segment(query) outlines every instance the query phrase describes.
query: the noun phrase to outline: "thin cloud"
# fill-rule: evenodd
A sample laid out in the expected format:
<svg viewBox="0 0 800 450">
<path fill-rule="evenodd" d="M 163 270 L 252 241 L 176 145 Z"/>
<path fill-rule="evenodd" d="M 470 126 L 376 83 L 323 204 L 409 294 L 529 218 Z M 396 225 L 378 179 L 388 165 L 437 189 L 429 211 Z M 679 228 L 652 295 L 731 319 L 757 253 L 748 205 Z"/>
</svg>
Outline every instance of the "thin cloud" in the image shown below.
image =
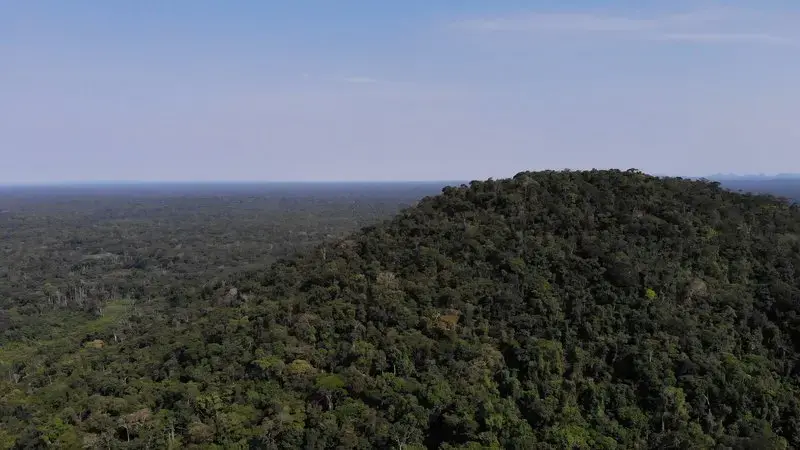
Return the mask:
<svg viewBox="0 0 800 450">
<path fill-rule="evenodd" d="M 353 76 L 331 75 L 326 75 L 302 74 L 303 80 L 313 80 L 325 83 L 363 85 L 365 86 L 372 85 L 380 86 L 382 88 L 398 88 L 419 87 L 417 83 L 412 81 L 407 81 L 392 79 L 377 78 L 368 76 Z"/>
<path fill-rule="evenodd" d="M 307 73 L 303 73 L 299 75 L 301 79 L 308 81 L 312 80 L 323 81 L 338 83 L 367 84 L 374 84 L 380 82 L 377 79 L 365 76 L 341 76 L 329 75 L 317 76 Z"/>
<path fill-rule="evenodd" d="M 466 20 L 456 23 L 456 27 L 469 30 L 484 31 L 516 32 L 525 31 L 573 31 L 592 32 L 615 31 L 635 31 L 649 28 L 653 25 L 652 21 L 613 17 L 605 17 L 586 14 L 531 14 L 520 17 Z"/>
<path fill-rule="evenodd" d="M 753 33 L 666 33 L 657 36 L 658 39 L 670 41 L 698 42 L 717 43 L 755 43 L 777 45 L 791 45 L 796 43 L 796 41 L 784 37 L 767 34 Z"/>
<path fill-rule="evenodd" d="M 346 77 L 342 80 L 349 83 L 360 84 L 369 84 L 376 83 L 379 81 L 378 80 L 370 77 L 360 76 L 354 76 L 352 77 Z"/>
<path fill-rule="evenodd" d="M 756 17 L 734 10 L 712 10 L 646 17 L 635 17 L 617 16 L 583 13 L 538 13 L 524 14 L 510 17 L 488 18 L 475 18 L 458 21 L 450 25 L 461 30 L 476 32 L 511 33 L 540 33 L 608 35 L 642 39 L 683 42 L 706 43 L 746 43 L 776 45 L 793 44 L 797 42 L 794 38 L 785 36 L 762 20 L 751 23 L 747 19 Z"/>
</svg>

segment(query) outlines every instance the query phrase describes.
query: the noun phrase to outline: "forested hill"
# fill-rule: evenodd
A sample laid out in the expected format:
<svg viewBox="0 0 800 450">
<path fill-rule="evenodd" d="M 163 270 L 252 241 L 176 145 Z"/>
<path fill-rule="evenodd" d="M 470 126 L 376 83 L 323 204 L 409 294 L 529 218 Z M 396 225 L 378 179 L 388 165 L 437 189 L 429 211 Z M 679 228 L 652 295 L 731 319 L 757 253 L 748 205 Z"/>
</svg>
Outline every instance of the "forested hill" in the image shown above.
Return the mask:
<svg viewBox="0 0 800 450">
<path fill-rule="evenodd" d="M 173 302 L 194 305 L 201 314 L 190 321 L 149 328 L 139 320 L 136 333 L 117 343 L 114 336 L 95 333 L 73 359 L 57 359 L 30 370 L 13 386 L 7 381 L 0 412 L 8 430 L 29 423 L 27 439 L 73 439 L 99 447 L 126 448 L 529 448 L 556 449 L 689 448 L 782 449 L 800 445 L 800 209 L 773 197 L 729 192 L 712 182 L 652 177 L 636 171 L 522 172 L 511 179 L 474 182 L 425 199 L 393 219 L 309 252 L 204 290 L 197 297 L 175 298 Z"/>
</svg>

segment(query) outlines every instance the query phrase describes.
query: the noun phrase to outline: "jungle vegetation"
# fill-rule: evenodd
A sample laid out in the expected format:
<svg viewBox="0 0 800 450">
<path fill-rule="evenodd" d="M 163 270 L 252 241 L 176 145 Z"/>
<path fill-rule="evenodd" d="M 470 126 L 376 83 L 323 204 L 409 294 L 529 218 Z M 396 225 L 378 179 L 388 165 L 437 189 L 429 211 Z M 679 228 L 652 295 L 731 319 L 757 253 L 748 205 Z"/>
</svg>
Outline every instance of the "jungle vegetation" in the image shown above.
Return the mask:
<svg viewBox="0 0 800 450">
<path fill-rule="evenodd" d="M 770 195 L 732 192 L 713 181 L 650 176 L 635 170 L 522 172 L 509 179 L 477 181 L 444 189 L 419 201 L 400 195 L 354 201 L 352 195 L 294 197 L 233 194 L 226 197 L 154 196 L 132 200 L 92 199 L 76 210 L 74 202 L 16 200 L 0 218 L 3 233 L 0 331 L 0 445 L 9 448 L 83 448 L 455 449 L 500 448 L 565 449 L 691 448 L 704 449 L 780 449 L 800 447 L 800 206 Z"/>
</svg>

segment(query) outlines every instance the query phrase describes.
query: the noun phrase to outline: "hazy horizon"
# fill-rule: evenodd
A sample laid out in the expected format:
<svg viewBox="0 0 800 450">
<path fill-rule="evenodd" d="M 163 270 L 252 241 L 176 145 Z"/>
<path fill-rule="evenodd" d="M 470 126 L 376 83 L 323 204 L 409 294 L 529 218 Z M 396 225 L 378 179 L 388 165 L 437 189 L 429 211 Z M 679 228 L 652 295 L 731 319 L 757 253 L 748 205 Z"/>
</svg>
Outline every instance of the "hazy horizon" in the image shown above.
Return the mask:
<svg viewBox="0 0 800 450">
<path fill-rule="evenodd" d="M 43 0 L 0 3 L 0 163 L 0 184 L 59 184 L 81 182 L 220 182 L 331 182 L 414 180 L 422 181 L 501 178 L 526 170 L 636 167 L 648 173 L 701 177 L 711 174 L 800 172 L 800 158 L 793 157 L 800 142 L 800 92 L 795 85 L 800 76 L 800 5 L 770 0 L 655 2 L 630 0 L 557 2 L 552 0 L 365 2 L 280 2 L 142 1 L 133 3 Z"/>
<path fill-rule="evenodd" d="M 0 187 L 92 187 L 157 186 L 161 185 L 172 186 L 186 186 L 197 185 L 201 186 L 222 185 L 236 186 L 247 185 L 272 185 L 276 186 L 287 185 L 428 185 L 468 183 L 476 179 L 444 180 L 419 180 L 407 179 L 385 180 L 365 180 L 313 180 L 309 181 L 297 180 L 272 181 L 268 180 L 71 180 L 46 182 L 0 183 Z M 661 177 L 678 177 L 692 179 L 704 178 L 711 180 L 740 181 L 800 180 L 800 173 L 750 174 L 722 173 L 693 176 L 677 174 L 666 174 L 650 173 L 649 175 Z M 511 178 L 517 173 L 499 177 L 488 177 L 496 179 Z M 570 169 L 554 169 L 558 170 L 572 170 Z"/>
<path fill-rule="evenodd" d="M 417 185 L 425 185 L 445 183 L 465 183 L 471 180 L 463 180 L 333 180 L 314 180 L 310 181 L 294 180 L 277 181 L 261 180 L 150 180 L 146 181 L 134 180 L 99 180 L 77 181 L 32 182 L 24 183 L 0 183 L 0 187 L 64 187 L 115 186 L 142 186 L 175 185 L 183 186 L 192 185 L 396 185 L 400 184 Z"/>
</svg>

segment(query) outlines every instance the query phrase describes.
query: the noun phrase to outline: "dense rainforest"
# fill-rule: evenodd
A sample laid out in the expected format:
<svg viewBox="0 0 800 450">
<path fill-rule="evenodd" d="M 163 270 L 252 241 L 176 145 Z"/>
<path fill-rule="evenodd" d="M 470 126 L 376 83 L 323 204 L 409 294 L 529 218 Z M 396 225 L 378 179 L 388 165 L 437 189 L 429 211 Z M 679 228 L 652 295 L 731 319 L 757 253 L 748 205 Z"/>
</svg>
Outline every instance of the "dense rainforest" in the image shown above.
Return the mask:
<svg viewBox="0 0 800 450">
<path fill-rule="evenodd" d="M 384 219 L 428 194 L 438 193 L 445 183 L 346 183 L 188 184 L 184 183 L 0 187 L 0 409 L 0 448 L 55 446 L 58 440 L 39 439 L 43 425 L 30 422 L 26 416 L 11 421 L 9 387 L 16 389 L 28 379 L 25 373 L 45 359 L 74 357 L 73 353 L 82 351 L 88 336 L 108 332 L 120 343 L 132 332 L 145 334 L 178 321 L 186 321 L 203 312 L 194 306 L 175 302 L 177 298 L 194 297 L 208 285 L 250 268 L 264 268 L 277 259 L 310 249 L 328 239 L 340 238 L 363 226 Z M 77 446 L 74 440 L 60 446 L 69 448 Z M 23 435 L 34 438 L 15 439 Z"/>
<path fill-rule="evenodd" d="M 377 212 L 365 218 L 281 212 L 293 226 L 275 228 L 259 237 L 273 223 L 258 211 L 219 205 L 206 217 L 195 204 L 222 200 L 145 199 L 121 216 L 95 199 L 83 214 L 27 202 L 6 206 L 0 220 L 4 236 L 0 364 L 0 445 L 9 448 L 342 448 L 455 449 L 462 448 L 601 449 L 653 448 L 780 449 L 800 446 L 800 206 L 772 196 L 731 192 L 714 182 L 649 176 L 635 170 L 523 172 L 510 179 L 480 181 L 441 190 L 380 223 Z M 257 258 L 252 248 L 291 240 L 305 219 L 330 230 L 298 247 Z M 182 243 L 199 235 L 225 243 L 216 248 Z M 146 251 L 133 250 L 139 239 Z"/>
</svg>

